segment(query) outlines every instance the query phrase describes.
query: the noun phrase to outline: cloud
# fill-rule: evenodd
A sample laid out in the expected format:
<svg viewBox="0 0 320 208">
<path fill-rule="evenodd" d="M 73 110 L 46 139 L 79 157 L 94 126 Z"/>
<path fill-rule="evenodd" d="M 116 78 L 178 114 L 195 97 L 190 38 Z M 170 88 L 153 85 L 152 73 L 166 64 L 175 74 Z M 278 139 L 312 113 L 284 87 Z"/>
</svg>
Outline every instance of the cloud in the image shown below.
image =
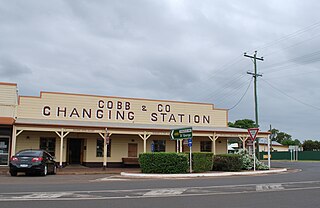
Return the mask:
<svg viewBox="0 0 320 208">
<path fill-rule="evenodd" d="M 251 54 L 258 49 L 258 56 L 265 56 L 265 62 L 258 62 L 258 70 L 265 79 L 289 95 L 303 100 L 315 106 L 319 106 L 318 83 L 319 54 L 305 59 L 300 57 L 317 52 L 320 44 L 320 27 L 311 26 L 318 21 L 319 4 L 315 1 L 301 2 L 288 0 L 280 1 L 257 1 L 253 4 L 249 1 L 182 1 L 176 0 L 154 1 L 141 0 L 133 1 L 116 1 L 80 0 L 76 2 L 68 0 L 58 0 L 54 2 L 31 1 L 0 2 L 0 74 L 3 81 L 17 82 L 21 93 L 28 95 L 38 95 L 40 90 L 159 99 L 166 99 L 205 102 L 213 102 L 218 108 L 229 108 L 235 105 L 244 93 L 250 82 L 251 76 L 245 73 L 254 69 L 251 59 L 243 57 L 243 51 Z M 295 138 L 317 137 L 316 122 L 319 112 L 281 94 L 266 84 L 259 77 L 258 84 L 261 128 L 267 129 L 272 122 L 281 130 L 286 128 Z M 230 121 L 245 118 L 254 119 L 252 86 L 236 108 L 230 111 Z"/>
<path fill-rule="evenodd" d="M 22 77 L 28 75 L 26 76 L 31 75 L 32 71 L 28 66 L 22 63 L 16 61 L 16 60 L 4 57 L 1 57 L 0 60 L 0 75 L 1 77 L 12 78 Z"/>
</svg>

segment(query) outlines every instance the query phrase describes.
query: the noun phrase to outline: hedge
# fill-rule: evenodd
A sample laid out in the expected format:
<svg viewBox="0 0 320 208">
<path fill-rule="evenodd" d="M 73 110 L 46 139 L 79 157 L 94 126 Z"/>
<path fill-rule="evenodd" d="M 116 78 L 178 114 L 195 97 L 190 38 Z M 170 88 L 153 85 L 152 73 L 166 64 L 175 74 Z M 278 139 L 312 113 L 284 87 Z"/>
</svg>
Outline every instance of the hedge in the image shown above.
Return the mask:
<svg viewBox="0 0 320 208">
<path fill-rule="evenodd" d="M 194 172 L 204 172 L 211 171 L 213 167 L 213 153 L 205 152 L 194 152 L 196 153 L 192 153 L 193 171 Z"/>
<path fill-rule="evenodd" d="M 220 171 L 240 171 L 242 168 L 242 159 L 240 155 L 234 154 L 221 154 L 223 155 L 218 155 L 214 156 L 213 163 L 213 169 L 211 170 Z"/>
<path fill-rule="evenodd" d="M 188 164 L 188 155 L 187 155 L 183 153 L 171 153 L 161 152 L 158 152 L 154 153 L 143 153 L 139 155 L 139 161 L 142 173 L 167 173 L 165 174 L 174 173 L 187 173 L 189 165 Z"/>
</svg>

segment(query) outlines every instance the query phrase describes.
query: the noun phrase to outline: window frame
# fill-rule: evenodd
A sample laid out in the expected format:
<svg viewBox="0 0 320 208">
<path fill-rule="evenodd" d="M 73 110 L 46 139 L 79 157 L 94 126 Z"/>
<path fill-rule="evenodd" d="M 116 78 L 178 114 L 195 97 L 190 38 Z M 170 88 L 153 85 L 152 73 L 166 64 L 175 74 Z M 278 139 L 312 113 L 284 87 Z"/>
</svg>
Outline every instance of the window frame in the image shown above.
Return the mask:
<svg viewBox="0 0 320 208">
<path fill-rule="evenodd" d="M 104 139 L 100 138 L 97 138 L 96 143 L 96 157 L 101 158 L 99 157 L 104 157 L 104 146 L 103 148 L 104 144 Z M 107 157 L 111 157 L 111 144 L 112 142 L 110 138 L 109 140 L 109 144 L 107 146 Z"/>
<path fill-rule="evenodd" d="M 39 145 L 39 149 L 43 150 L 49 153 L 50 155 L 54 157 L 55 156 L 56 148 L 56 137 L 40 137 Z M 49 144 L 50 142 L 50 140 L 54 141 L 53 142 L 53 146 L 51 148 Z M 41 141 L 45 141 L 45 147 L 42 146 L 43 142 Z"/>
<path fill-rule="evenodd" d="M 200 141 L 200 152 L 212 152 L 212 141 Z"/>
<path fill-rule="evenodd" d="M 166 152 L 166 141 L 164 138 L 163 140 L 159 139 L 160 140 L 154 140 L 152 141 L 154 146 L 154 152 Z"/>
</svg>

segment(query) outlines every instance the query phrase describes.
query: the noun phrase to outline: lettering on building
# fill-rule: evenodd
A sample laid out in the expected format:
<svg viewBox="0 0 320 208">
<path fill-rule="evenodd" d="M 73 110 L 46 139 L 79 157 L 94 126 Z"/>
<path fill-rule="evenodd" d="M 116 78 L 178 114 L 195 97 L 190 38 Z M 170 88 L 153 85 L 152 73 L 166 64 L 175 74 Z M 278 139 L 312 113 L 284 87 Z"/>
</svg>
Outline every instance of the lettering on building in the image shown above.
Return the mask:
<svg viewBox="0 0 320 208">
<path fill-rule="evenodd" d="M 143 104 L 139 110 L 139 112 L 135 109 L 132 108 L 132 103 L 128 101 L 118 101 L 102 100 L 102 99 L 97 102 L 95 106 L 90 108 L 86 107 L 68 107 L 61 105 L 53 107 L 49 105 L 43 106 L 42 111 L 42 115 L 47 118 L 55 118 L 91 120 L 110 121 L 125 121 L 134 123 L 136 118 L 136 114 L 142 115 L 149 118 L 149 123 L 166 124 L 211 124 L 211 119 L 210 115 L 202 114 L 194 114 L 183 112 L 177 112 L 173 110 L 174 106 L 167 104 L 158 103 L 155 109 L 150 110 L 147 104 Z"/>
</svg>

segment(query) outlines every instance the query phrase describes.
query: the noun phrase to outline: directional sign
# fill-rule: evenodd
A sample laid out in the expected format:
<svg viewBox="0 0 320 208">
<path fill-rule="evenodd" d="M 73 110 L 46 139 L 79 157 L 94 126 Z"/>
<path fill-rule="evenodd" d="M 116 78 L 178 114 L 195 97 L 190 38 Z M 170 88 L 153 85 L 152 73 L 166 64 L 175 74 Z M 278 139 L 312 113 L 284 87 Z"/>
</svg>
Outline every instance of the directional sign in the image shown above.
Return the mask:
<svg viewBox="0 0 320 208">
<path fill-rule="evenodd" d="M 257 134 L 259 130 L 259 128 L 250 128 L 249 127 L 248 132 L 252 141 L 254 141 L 256 138 Z"/>
<path fill-rule="evenodd" d="M 192 138 L 192 127 L 187 127 L 189 128 L 183 128 L 171 130 L 170 136 L 172 140 L 177 140 L 189 138 Z"/>
<path fill-rule="evenodd" d="M 188 146 L 191 147 L 192 147 L 192 139 L 188 139 Z"/>
</svg>

